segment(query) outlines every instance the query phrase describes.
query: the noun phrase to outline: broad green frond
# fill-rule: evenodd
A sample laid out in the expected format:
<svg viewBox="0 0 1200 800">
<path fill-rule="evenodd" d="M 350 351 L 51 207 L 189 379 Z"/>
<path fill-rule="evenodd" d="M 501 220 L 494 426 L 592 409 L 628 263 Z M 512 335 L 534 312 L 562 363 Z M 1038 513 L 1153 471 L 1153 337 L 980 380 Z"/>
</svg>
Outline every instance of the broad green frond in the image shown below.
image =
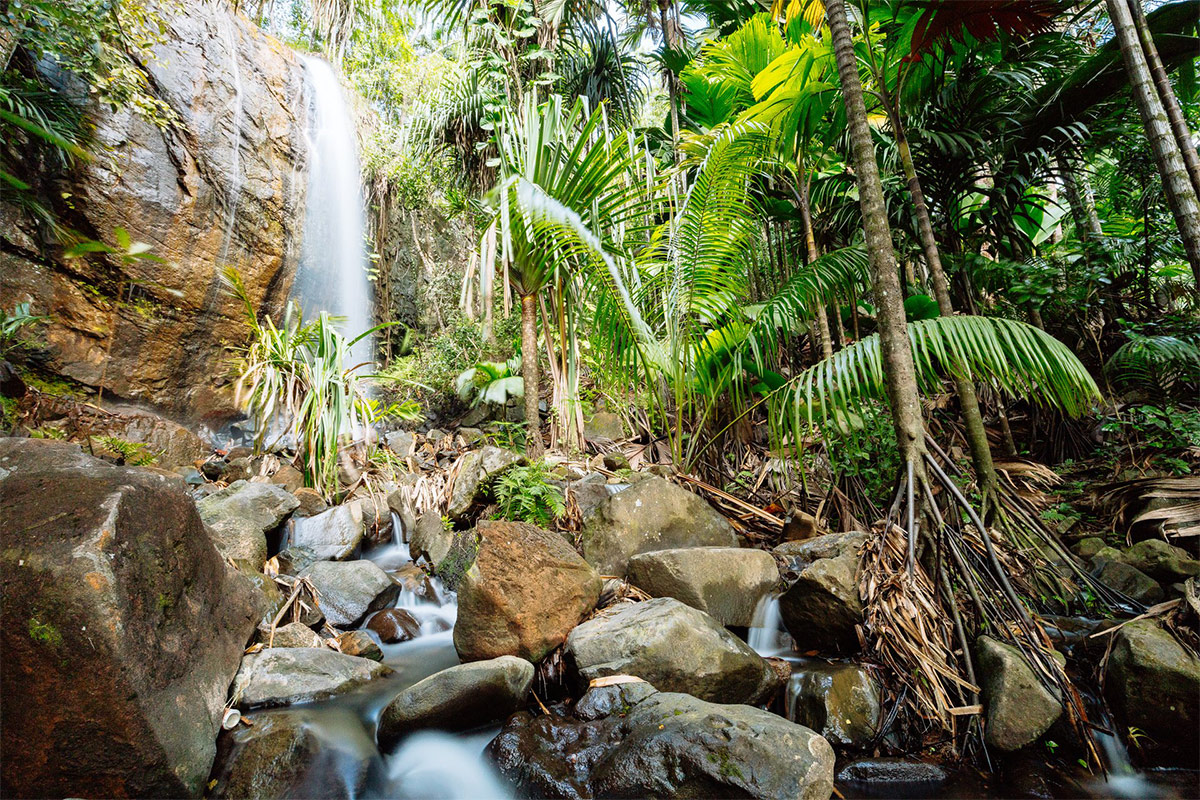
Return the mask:
<svg viewBox="0 0 1200 800">
<path fill-rule="evenodd" d="M 918 380 L 925 392 L 940 390 L 944 376 L 953 371 L 991 385 L 1002 392 L 1079 417 L 1101 396 L 1091 375 L 1065 345 L 1038 328 L 1013 320 L 972 316 L 954 316 L 911 322 L 908 329 Z M 778 432 L 797 434 L 815 422 L 853 413 L 863 399 L 881 397 L 885 392 L 878 335 L 870 335 L 804 371 L 775 394 L 771 402 L 773 425 Z"/>
</svg>

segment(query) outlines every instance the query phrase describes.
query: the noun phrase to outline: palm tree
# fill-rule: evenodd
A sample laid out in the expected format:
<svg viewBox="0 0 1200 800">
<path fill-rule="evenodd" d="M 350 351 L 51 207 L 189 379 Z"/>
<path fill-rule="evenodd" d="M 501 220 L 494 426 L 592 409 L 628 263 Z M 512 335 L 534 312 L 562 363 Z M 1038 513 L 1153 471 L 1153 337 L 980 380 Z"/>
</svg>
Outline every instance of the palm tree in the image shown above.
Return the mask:
<svg viewBox="0 0 1200 800">
<path fill-rule="evenodd" d="M 540 293 L 552 286 L 562 314 L 552 315 L 562 320 L 575 275 L 598 261 L 611 267 L 613 255 L 619 249 L 613 233 L 638 217 L 636 183 L 626 179 L 635 173 L 632 148 L 609 131 L 603 105 L 589 113 L 582 98 L 565 111 L 560 96 L 553 96 L 540 108 L 528 97 L 520 119 L 509 112 L 497 138 L 501 175 L 493 197 L 502 260 L 513 288 L 520 297 L 522 317 L 522 364 L 527 435 L 526 451 L 532 459 L 540 457 L 544 450 L 539 423 L 539 365 L 537 326 Z M 559 408 L 568 431 L 578 427 L 578 408 Z M 567 404 L 578 404 L 571 387 L 562 394 Z M 560 329 L 562 347 L 569 347 L 569 333 Z"/>
<path fill-rule="evenodd" d="M 1105 0 L 1120 48 L 1135 100 L 1162 179 L 1164 191 L 1176 222 L 1195 279 L 1200 287 L 1200 201 L 1163 102 L 1155 86 L 1143 45 L 1128 4 L 1123 0 Z"/>
</svg>

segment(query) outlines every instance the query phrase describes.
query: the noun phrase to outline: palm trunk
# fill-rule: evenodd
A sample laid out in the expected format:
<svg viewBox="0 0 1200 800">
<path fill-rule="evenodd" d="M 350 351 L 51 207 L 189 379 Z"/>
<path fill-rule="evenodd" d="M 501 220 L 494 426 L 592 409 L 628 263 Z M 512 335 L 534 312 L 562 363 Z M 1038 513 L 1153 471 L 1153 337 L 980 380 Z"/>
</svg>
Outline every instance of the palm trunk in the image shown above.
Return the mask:
<svg viewBox="0 0 1200 800">
<path fill-rule="evenodd" d="M 799 183 L 797 194 L 797 199 L 803 225 L 806 245 L 807 260 L 810 265 L 818 259 L 820 255 L 816 242 L 811 213 L 809 194 L 809 178 L 807 174 Z M 834 352 L 826 307 L 823 303 L 818 305 L 815 314 L 817 325 L 817 334 L 822 353 L 822 357 L 826 359 L 831 358 Z"/>
<path fill-rule="evenodd" d="M 920 470 L 925 449 L 923 420 L 914 363 L 907 331 L 899 276 L 879 173 L 872 141 L 854 49 L 843 0 L 828 0 L 826 11 L 837 63 L 860 198 L 868 256 L 873 278 L 882 358 L 887 393 L 900 455 L 908 463 Z"/>
<path fill-rule="evenodd" d="M 1195 192 L 1200 198 L 1200 158 L 1193 143 L 1191 132 L 1165 69 L 1160 58 L 1140 0 L 1130 0 L 1129 5 L 1137 32 L 1158 94 L 1165 110 Z"/>
<path fill-rule="evenodd" d="M 1200 204 L 1166 111 L 1154 85 L 1144 51 L 1141 45 L 1128 4 L 1123 0 L 1106 0 L 1135 100 L 1162 179 L 1164 191 L 1181 236 L 1188 260 L 1198 285 L 1200 285 Z"/>
<path fill-rule="evenodd" d="M 1064 185 L 1064 189 L 1076 228 L 1077 234 L 1082 241 L 1098 240 L 1103 234 L 1100 221 L 1096 211 L 1090 187 L 1084 174 L 1075 172 L 1066 158 L 1060 155 L 1057 159 L 1057 166 Z"/>
<path fill-rule="evenodd" d="M 927 203 L 924 197 L 899 111 L 884 91 L 885 97 L 907 183 L 913 203 L 920 241 L 931 279 L 940 315 L 946 317 L 953 316 L 954 310 L 947 279 L 940 258 Z M 953 377 L 964 423 L 965 431 L 980 492 L 985 499 L 995 497 L 999 487 L 998 480 L 975 387 L 971 377 L 954 372 Z"/>
<path fill-rule="evenodd" d="M 531 461 L 540 459 L 544 453 L 544 447 L 541 436 L 539 408 L 539 388 L 536 316 L 537 312 L 536 294 L 521 295 L 522 329 L 522 372 L 524 384 L 524 401 L 526 425 L 526 455 Z"/>
<path fill-rule="evenodd" d="M 675 76 L 664 60 L 664 76 L 669 94 L 670 110 L 672 126 L 672 141 L 674 158 L 678 161 L 679 114 L 678 105 L 678 94 Z M 662 37 L 664 49 L 674 49 L 677 44 L 670 18 L 669 10 L 671 5 L 671 0 L 659 0 L 658 4 Z"/>
</svg>

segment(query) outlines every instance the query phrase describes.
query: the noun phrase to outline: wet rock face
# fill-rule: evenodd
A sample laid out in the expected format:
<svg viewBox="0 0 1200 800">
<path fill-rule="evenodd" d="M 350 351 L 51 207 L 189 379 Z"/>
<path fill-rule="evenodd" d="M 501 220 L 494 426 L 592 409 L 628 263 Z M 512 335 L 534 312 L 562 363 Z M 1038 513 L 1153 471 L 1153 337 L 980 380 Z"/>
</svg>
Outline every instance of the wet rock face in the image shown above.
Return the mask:
<svg viewBox="0 0 1200 800">
<path fill-rule="evenodd" d="M 846 534 L 830 534 L 801 542 L 781 545 L 774 551 L 791 559 L 793 566 L 800 568 L 798 577 L 780 597 L 780 610 L 783 623 L 801 651 L 813 650 L 833 654 L 855 653 L 860 649 L 856 626 L 862 622 L 862 608 L 857 581 L 858 551 L 865 537 L 860 533 Z"/>
<path fill-rule="evenodd" d="M 356 726 L 342 726 L 336 738 L 329 736 L 327 728 L 309 723 L 302 712 L 288 710 L 254 715 L 253 725 L 221 733 L 221 745 L 228 753 L 217 773 L 213 796 L 238 800 L 250 798 L 319 797 L 331 800 L 347 800 L 360 796 L 377 761 L 372 744 L 364 733 L 347 737 L 348 732 L 362 731 Z"/>
<path fill-rule="evenodd" d="M 499 768 L 523 796 L 554 798 L 628 797 L 686 798 L 711 797 L 826 799 L 832 794 L 834 754 L 828 743 L 813 731 L 751 706 L 712 704 L 688 695 L 659 692 L 646 683 L 629 683 L 591 689 L 571 711 L 535 717 L 525 712 L 513 716 L 488 749 Z"/>
<path fill-rule="evenodd" d="M 71 193 L 71 206 L 56 209 L 65 225 L 111 241 L 116 227 L 126 228 L 133 240 L 147 243 L 165 263 L 143 260 L 124 266 L 112 259 L 54 260 L 58 256 L 41 252 L 40 238 L 15 208 L 0 204 L 0 306 L 9 307 L 27 295 L 35 299 L 35 311 L 52 316 L 44 335 L 56 370 L 91 387 L 103 383 L 107 393 L 195 415 L 232 408 L 232 388 L 213 378 L 224 374 L 224 342 L 241 340 L 245 333 L 240 303 L 221 288 L 219 272 L 227 264 L 237 264 L 254 303 L 269 312 L 278 311 L 287 297 L 297 261 L 305 206 L 306 112 L 303 68 L 290 50 L 222 3 L 181 3 L 162 10 L 168 31 L 155 59 L 145 63 L 158 97 L 168 103 L 179 118 L 179 128 L 161 129 L 130 111 L 91 107 L 98 147 L 107 156 L 80 163 L 63 188 Z M 110 329 L 113 333 L 110 359 L 104 364 Z"/>
<path fill-rule="evenodd" d="M 509 655 L 494 659 L 455 666 L 431 675 L 400 693 L 384 708 L 379 723 L 379 740 L 386 748 L 408 732 L 426 728 L 445 730 L 465 730 L 498 720 L 523 707 L 528 699 L 534 677 L 534 667 L 530 662 Z"/>
<path fill-rule="evenodd" d="M 835 746 L 865 749 L 872 743 L 878 731 L 881 720 L 878 684 L 863 667 L 853 664 L 833 664 L 821 662 L 794 666 L 789 682 L 788 697 L 788 717 L 794 721 L 818 732 Z"/>
<path fill-rule="evenodd" d="M 364 518 L 360 503 L 351 502 L 333 507 L 316 515 L 295 520 L 291 541 L 293 545 L 310 548 L 320 559 L 343 559 L 351 556 L 364 538 Z"/>
<path fill-rule="evenodd" d="M 469 452 L 462 460 L 452 486 L 450 499 L 447 506 L 447 513 L 452 519 L 459 520 L 464 519 L 475 505 L 481 502 L 487 489 L 494 480 L 510 468 L 525 463 L 524 456 L 502 448 L 491 446 L 486 446 L 481 449 Z"/>
<path fill-rule="evenodd" d="M 636 554 L 667 549 L 711 546 L 738 547 L 737 536 L 729 523 L 702 498 L 663 479 L 658 477 L 640 480 L 631 487 L 604 500 L 585 521 L 581 537 L 584 557 L 603 574 L 624 577 L 630 557 Z"/>
<path fill-rule="evenodd" d="M 199 796 L 212 764 L 227 690 L 259 614 L 248 580 L 222 562 L 181 482 L 145 470 L 118 467 L 85 455 L 74 445 L 45 440 L 0 439 L 0 636 L 3 725 L 0 729 L 0 794 L 6 796 Z"/>
<path fill-rule="evenodd" d="M 1163 752 L 1177 754 L 1183 762 L 1194 766 L 1197 760 L 1197 746 L 1200 742 L 1200 661 L 1181 646 L 1172 636 L 1149 619 L 1127 624 L 1116 634 L 1108 664 L 1105 691 L 1119 720 L 1125 725 L 1139 728 L 1151 737 L 1153 746 Z"/>
<path fill-rule="evenodd" d="M 526 523 L 484 520 L 477 526 L 478 548 L 475 559 L 458 586 L 458 614 L 453 635 L 455 647 L 461 659 L 467 661 L 514 655 L 536 663 L 565 641 L 572 629 L 595 607 L 601 590 L 601 578 L 560 536 Z"/>
<path fill-rule="evenodd" d="M 618 606 L 578 626 L 568 637 L 564 656 L 582 692 L 593 679 L 617 675 L 634 675 L 670 691 L 685 692 L 705 700 L 730 703 L 752 703 L 769 694 L 779 685 L 780 677 L 767 662 L 710 616 L 670 598 L 657 599 Z"/>
<path fill-rule="evenodd" d="M 707 613 L 725 626 L 751 626 L 759 601 L 779 584 L 779 574 L 774 558 L 767 552 L 751 548 L 731 548 L 708 547 L 665 550 L 639 554 L 629 559 L 628 580 L 654 597 L 671 597 Z"/>
</svg>

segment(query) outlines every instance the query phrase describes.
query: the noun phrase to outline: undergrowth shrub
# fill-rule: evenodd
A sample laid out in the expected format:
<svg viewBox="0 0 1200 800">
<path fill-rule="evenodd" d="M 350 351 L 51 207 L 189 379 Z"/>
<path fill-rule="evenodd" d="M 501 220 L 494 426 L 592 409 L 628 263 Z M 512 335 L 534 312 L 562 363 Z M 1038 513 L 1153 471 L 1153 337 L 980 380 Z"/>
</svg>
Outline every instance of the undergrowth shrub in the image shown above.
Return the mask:
<svg viewBox="0 0 1200 800">
<path fill-rule="evenodd" d="M 496 518 L 527 522 L 546 529 L 566 511 L 564 493 L 559 487 L 549 482 L 550 474 L 545 462 L 537 462 L 528 466 L 510 468 L 493 484 L 492 493 L 497 506 Z"/>
</svg>

